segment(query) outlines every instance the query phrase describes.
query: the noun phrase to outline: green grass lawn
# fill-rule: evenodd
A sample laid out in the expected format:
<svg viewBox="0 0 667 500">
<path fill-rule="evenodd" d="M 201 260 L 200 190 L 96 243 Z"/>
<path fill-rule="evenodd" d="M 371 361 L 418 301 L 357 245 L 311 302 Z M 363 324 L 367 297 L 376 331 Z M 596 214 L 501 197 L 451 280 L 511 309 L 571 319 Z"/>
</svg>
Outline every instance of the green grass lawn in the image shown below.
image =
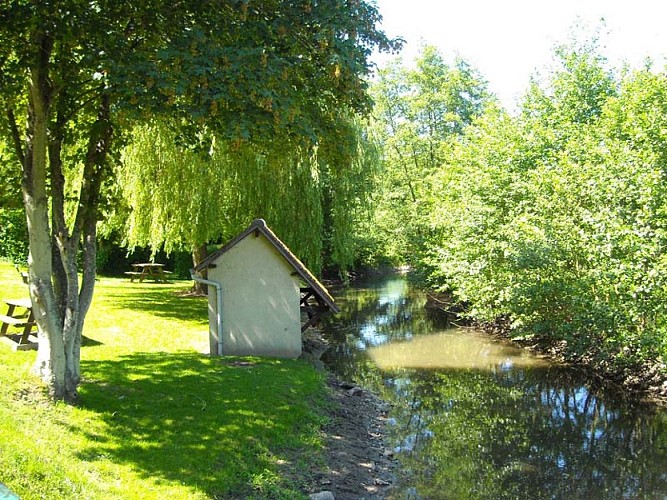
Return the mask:
<svg viewBox="0 0 667 500">
<path fill-rule="evenodd" d="M 177 282 L 173 284 L 131 283 L 127 279 L 102 278 L 97 282 L 94 300 L 86 322 L 82 352 L 81 404 L 77 407 L 48 403 L 38 381 L 29 374 L 35 358 L 35 351 L 16 351 L 0 343 L 0 480 L 23 499 L 42 498 L 157 498 L 299 498 L 303 484 L 293 482 L 295 471 L 308 469 L 307 464 L 318 459 L 322 444 L 319 431 L 325 420 L 327 401 L 323 376 L 303 361 L 250 358 L 208 358 L 208 325 L 205 299 L 180 296 L 190 282 Z M 27 297 L 28 290 L 11 264 L 0 262 L 0 298 Z"/>
</svg>

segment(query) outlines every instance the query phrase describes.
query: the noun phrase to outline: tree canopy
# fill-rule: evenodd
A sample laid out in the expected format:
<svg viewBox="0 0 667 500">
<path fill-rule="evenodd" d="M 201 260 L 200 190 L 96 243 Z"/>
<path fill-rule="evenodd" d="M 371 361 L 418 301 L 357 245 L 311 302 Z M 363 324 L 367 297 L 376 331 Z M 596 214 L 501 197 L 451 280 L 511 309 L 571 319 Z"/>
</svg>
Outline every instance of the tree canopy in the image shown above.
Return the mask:
<svg viewBox="0 0 667 500">
<path fill-rule="evenodd" d="M 369 55 L 374 48 L 389 50 L 396 45 L 377 28 L 380 17 L 374 6 L 363 1 L 333 0 L 318 2 L 303 0 L 171 2 L 156 0 L 133 2 L 64 0 L 57 2 L 14 0 L 0 5 L 0 101 L 3 134 L 22 170 L 22 189 L 30 240 L 30 289 L 41 337 L 36 368 L 57 398 L 76 399 L 82 326 L 94 289 L 96 226 L 110 172 L 109 164 L 131 124 L 163 114 L 180 121 L 180 141 L 193 144 L 203 123 L 228 140 L 256 140 L 275 134 L 311 138 L 341 111 L 365 112 L 370 106 L 365 79 L 370 70 Z M 76 263 L 82 247 L 83 277 L 80 284 Z"/>
<path fill-rule="evenodd" d="M 415 61 L 414 67 L 406 67 L 398 57 L 380 72 L 371 92 L 377 104 L 374 109 L 375 129 L 383 148 L 383 173 L 376 201 L 375 222 L 377 229 L 378 244 L 392 260 L 402 263 L 411 262 L 420 250 L 426 229 L 423 223 L 431 208 L 430 203 L 434 193 L 429 185 L 429 177 L 444 166 L 448 142 L 461 137 L 465 130 L 494 100 L 487 87 L 487 83 L 479 72 L 467 62 L 458 57 L 451 65 L 433 46 L 424 46 Z"/>
</svg>

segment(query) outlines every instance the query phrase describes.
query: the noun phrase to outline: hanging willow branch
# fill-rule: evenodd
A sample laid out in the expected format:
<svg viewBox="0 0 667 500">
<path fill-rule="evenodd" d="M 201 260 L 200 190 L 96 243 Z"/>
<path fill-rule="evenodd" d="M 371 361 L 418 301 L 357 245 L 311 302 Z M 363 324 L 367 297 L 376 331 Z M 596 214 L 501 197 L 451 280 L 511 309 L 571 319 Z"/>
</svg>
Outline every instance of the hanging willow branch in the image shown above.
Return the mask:
<svg viewBox="0 0 667 500">
<path fill-rule="evenodd" d="M 378 163 L 377 152 L 364 137 L 361 124 L 351 121 L 340 121 L 328 137 L 323 138 L 319 146 L 287 137 L 259 144 L 202 137 L 199 144 L 208 144 L 208 148 L 189 149 L 179 145 L 175 133 L 164 123 L 154 122 L 136 129 L 131 143 L 124 152 L 121 181 L 125 199 L 131 211 L 126 223 L 127 244 L 131 246 L 150 246 L 154 252 L 161 248 L 168 252 L 178 249 L 192 249 L 209 242 L 226 241 L 242 230 L 253 218 L 263 218 L 304 263 L 316 272 L 321 269 L 323 252 L 330 256 L 329 262 L 344 268 L 353 264 L 355 225 L 360 217 L 371 186 L 372 174 Z"/>
</svg>

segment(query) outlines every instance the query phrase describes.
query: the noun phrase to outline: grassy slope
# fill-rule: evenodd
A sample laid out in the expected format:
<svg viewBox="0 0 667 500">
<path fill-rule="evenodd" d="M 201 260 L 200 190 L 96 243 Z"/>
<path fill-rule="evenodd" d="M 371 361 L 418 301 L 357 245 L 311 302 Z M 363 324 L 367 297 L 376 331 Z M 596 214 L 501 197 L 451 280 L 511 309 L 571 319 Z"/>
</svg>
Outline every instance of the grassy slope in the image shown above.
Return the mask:
<svg viewBox="0 0 667 500">
<path fill-rule="evenodd" d="M 127 280 L 103 278 L 97 284 L 94 301 L 86 323 L 82 362 L 81 406 L 77 407 L 47 403 L 37 381 L 28 374 L 35 357 L 35 352 L 16 352 L 0 343 L 0 480 L 25 499 L 38 498 L 298 498 L 298 484 L 292 484 L 288 474 L 318 456 L 325 401 L 323 380 L 306 362 L 266 359 L 211 358 L 200 353 L 208 348 L 206 299 L 177 296 L 188 284 L 130 284 Z M 0 296 L 27 297 L 27 288 L 10 265 L 0 262 Z"/>
</svg>

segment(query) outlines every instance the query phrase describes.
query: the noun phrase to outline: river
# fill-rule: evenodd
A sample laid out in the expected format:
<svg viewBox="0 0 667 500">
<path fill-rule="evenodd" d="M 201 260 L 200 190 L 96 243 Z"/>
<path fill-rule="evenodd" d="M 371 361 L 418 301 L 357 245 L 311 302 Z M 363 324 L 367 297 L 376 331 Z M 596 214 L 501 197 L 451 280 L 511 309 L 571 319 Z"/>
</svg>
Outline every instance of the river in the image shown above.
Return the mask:
<svg viewBox="0 0 667 500">
<path fill-rule="evenodd" d="M 652 405 L 625 400 L 620 393 L 601 387 L 577 369 L 556 365 L 505 342 L 498 341 L 476 331 L 451 325 L 437 312 L 426 308 L 426 295 L 411 287 L 405 277 L 391 276 L 333 292 L 342 312 L 325 320 L 322 328 L 332 347 L 321 357 L 327 366 L 342 379 L 357 382 L 393 404 L 388 420 L 388 437 L 398 464 L 393 498 L 414 499 L 478 498 L 482 499 L 667 498 L 667 412 Z"/>
</svg>

